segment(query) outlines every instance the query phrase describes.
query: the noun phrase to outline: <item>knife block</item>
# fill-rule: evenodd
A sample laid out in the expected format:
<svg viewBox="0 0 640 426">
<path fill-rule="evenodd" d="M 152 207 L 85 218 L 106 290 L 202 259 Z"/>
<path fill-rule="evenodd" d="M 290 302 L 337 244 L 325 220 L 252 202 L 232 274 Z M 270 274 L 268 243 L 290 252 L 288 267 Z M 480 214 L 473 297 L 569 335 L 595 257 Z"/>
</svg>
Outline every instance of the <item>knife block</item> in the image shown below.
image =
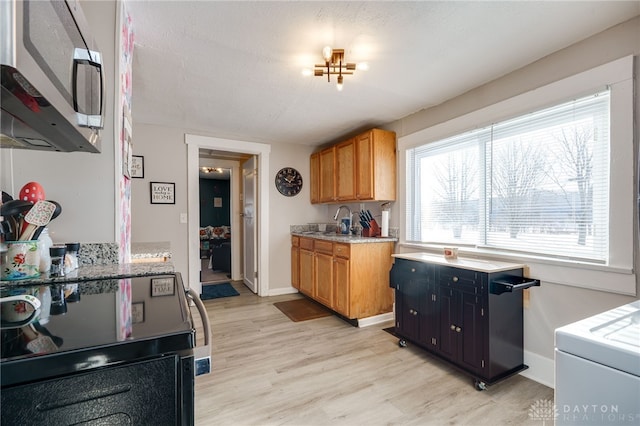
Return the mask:
<svg viewBox="0 0 640 426">
<path fill-rule="evenodd" d="M 379 237 L 381 234 L 381 230 L 375 219 L 372 219 L 369 223 L 369 228 L 363 228 L 362 231 L 362 236 L 365 237 Z"/>
</svg>

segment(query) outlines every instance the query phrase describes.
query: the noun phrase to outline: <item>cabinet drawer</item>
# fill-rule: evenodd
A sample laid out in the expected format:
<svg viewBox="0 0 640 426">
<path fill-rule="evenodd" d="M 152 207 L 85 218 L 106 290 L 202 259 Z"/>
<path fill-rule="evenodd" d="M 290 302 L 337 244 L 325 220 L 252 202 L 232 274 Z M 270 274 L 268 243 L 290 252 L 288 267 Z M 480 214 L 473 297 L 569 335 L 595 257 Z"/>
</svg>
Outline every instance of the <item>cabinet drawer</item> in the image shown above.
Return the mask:
<svg viewBox="0 0 640 426">
<path fill-rule="evenodd" d="M 299 244 L 301 249 L 312 251 L 314 246 L 314 241 L 313 239 L 301 237 L 299 240 Z"/>
<path fill-rule="evenodd" d="M 296 236 L 292 236 L 291 241 L 293 247 L 299 247 L 300 241 L 300 237 Z"/>
<path fill-rule="evenodd" d="M 349 259 L 350 255 L 350 245 L 348 244 L 347 244 L 338 243 L 334 244 L 334 250 L 333 252 L 334 256 L 345 258 Z"/>
<path fill-rule="evenodd" d="M 464 291 L 471 291 L 469 292 L 477 293 L 481 286 L 482 281 L 476 271 L 447 267 L 442 267 L 439 271 L 439 284 L 447 287 L 458 288 Z"/>
<path fill-rule="evenodd" d="M 333 243 L 329 241 L 319 240 L 315 240 L 314 246 L 316 252 L 324 253 L 329 255 L 333 255 Z"/>
</svg>

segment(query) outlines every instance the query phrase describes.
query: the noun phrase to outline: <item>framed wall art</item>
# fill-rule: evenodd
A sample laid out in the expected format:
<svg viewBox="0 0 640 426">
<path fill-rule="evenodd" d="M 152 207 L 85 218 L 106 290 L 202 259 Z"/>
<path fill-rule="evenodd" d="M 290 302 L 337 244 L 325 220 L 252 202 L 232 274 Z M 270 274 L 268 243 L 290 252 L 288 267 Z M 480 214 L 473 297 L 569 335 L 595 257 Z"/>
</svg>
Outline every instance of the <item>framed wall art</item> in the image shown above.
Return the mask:
<svg viewBox="0 0 640 426">
<path fill-rule="evenodd" d="M 134 324 L 139 323 L 143 323 L 144 321 L 144 302 L 137 302 L 131 304 L 131 308 L 132 322 Z"/>
<path fill-rule="evenodd" d="M 175 183 L 163 182 L 150 182 L 150 190 L 151 204 L 175 204 Z"/>
<path fill-rule="evenodd" d="M 161 278 L 151 279 L 151 296 L 153 297 L 175 295 L 175 281 L 173 277 L 168 277 L 166 278 Z"/>
<path fill-rule="evenodd" d="M 131 178 L 144 178 L 144 158 L 143 156 L 139 156 L 133 155 L 131 161 Z"/>
</svg>

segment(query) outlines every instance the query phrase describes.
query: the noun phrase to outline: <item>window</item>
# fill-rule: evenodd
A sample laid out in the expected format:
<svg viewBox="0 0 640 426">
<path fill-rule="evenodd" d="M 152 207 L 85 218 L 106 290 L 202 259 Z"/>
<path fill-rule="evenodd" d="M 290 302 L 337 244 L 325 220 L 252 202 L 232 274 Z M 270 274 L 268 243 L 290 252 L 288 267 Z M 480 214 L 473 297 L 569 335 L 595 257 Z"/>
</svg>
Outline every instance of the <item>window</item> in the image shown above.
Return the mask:
<svg viewBox="0 0 640 426">
<path fill-rule="evenodd" d="M 599 264 L 607 264 L 609 255 L 609 162 L 610 142 L 609 119 L 610 101 L 609 90 L 597 93 L 452 137 L 406 150 L 407 179 L 406 240 L 412 242 L 476 246 L 529 255 L 573 259 Z"/>
</svg>

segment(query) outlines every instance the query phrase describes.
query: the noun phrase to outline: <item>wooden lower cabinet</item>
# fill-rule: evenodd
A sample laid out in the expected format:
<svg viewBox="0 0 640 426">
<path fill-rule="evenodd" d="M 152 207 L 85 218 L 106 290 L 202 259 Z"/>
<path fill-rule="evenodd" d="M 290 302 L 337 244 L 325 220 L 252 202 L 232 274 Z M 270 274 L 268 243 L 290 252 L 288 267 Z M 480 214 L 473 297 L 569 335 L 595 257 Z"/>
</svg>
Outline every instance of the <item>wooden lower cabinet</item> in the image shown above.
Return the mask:
<svg viewBox="0 0 640 426">
<path fill-rule="evenodd" d="M 344 316 L 350 318 L 350 275 L 349 270 L 350 266 L 350 262 L 348 258 L 344 258 L 336 257 L 334 260 L 333 276 L 334 288 L 334 301 L 332 309 Z"/>
<path fill-rule="evenodd" d="M 314 261 L 313 240 L 309 238 L 300 238 L 299 263 L 298 269 L 299 273 L 299 291 L 311 297 L 315 297 Z"/>
<path fill-rule="evenodd" d="M 316 300 L 326 306 L 333 307 L 333 269 L 334 261 L 332 255 L 316 252 L 315 255 L 315 273 L 316 289 L 315 300 Z"/>
<path fill-rule="evenodd" d="M 359 243 L 350 244 L 319 239 L 300 238 L 300 250 L 296 260 L 296 253 L 292 250 L 292 271 L 298 270 L 299 280 L 299 291 L 349 319 L 365 318 L 393 311 L 393 291 L 389 286 L 389 273 L 392 263 L 393 242 Z M 313 241 L 313 249 L 303 249 L 303 240 Z M 298 269 L 293 265 L 298 262 Z M 292 272 L 292 283 L 295 277 Z"/>
</svg>

